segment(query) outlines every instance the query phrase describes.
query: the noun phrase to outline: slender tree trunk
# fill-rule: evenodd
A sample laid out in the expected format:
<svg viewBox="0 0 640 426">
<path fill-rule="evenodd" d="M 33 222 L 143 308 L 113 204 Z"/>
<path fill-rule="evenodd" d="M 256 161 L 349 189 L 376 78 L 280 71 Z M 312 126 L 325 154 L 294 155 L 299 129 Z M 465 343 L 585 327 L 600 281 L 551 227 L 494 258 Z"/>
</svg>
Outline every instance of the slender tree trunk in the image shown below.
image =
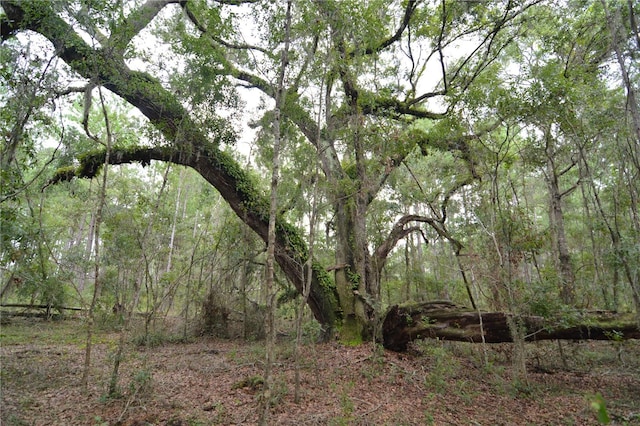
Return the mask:
<svg viewBox="0 0 640 426">
<path fill-rule="evenodd" d="M 14 283 L 15 271 L 18 263 L 14 262 L 9 273 L 9 277 L 5 280 L 4 278 L 5 270 L 4 268 L 0 268 L 0 276 L 1 282 L 5 282 L 0 293 L 0 301 L 4 300 L 5 295 L 9 294 L 9 291 Z"/>
<path fill-rule="evenodd" d="M 246 226 L 242 226 L 242 240 L 244 241 L 243 248 L 243 259 L 240 278 L 240 294 L 242 306 L 243 322 L 243 337 L 246 341 L 250 334 L 250 326 L 248 318 L 248 307 L 247 290 L 249 287 L 250 267 L 251 263 L 250 252 L 248 241 L 248 230 Z"/>
<path fill-rule="evenodd" d="M 308 261 L 304 267 L 305 280 L 301 299 L 297 309 L 296 326 L 296 340 L 294 357 L 295 363 L 295 378 L 294 403 L 300 403 L 301 392 L 300 375 L 300 350 L 302 343 L 302 325 L 305 309 L 310 293 L 313 275 L 313 265 L 315 236 L 318 211 L 318 197 L 319 186 L 317 183 L 319 179 L 319 166 L 318 162 L 320 158 L 319 154 L 316 150 L 316 158 L 314 176 L 314 180 L 316 184 L 314 187 L 309 223 L 309 257 Z M 322 114 L 322 102 L 320 99 L 318 107 L 318 124 L 317 128 L 321 129 L 320 122 Z M 323 88 L 321 83 L 320 94 Z M 317 138 L 321 138 L 320 133 Z"/>
<path fill-rule="evenodd" d="M 192 237 L 196 240 L 191 254 L 185 293 L 184 322 L 183 333 L 183 337 L 186 338 L 188 329 L 189 317 L 192 294 L 191 289 L 193 285 L 191 279 L 192 271 L 196 266 L 196 256 L 200 241 L 204 239 L 204 237 L 208 232 L 209 223 L 206 223 L 203 230 L 197 235 L 198 222 L 197 217 L 194 225 Z M 197 282 L 201 284 L 203 275 L 203 262 L 200 262 L 200 269 L 199 267 Z M 167 309 L 168 311 L 170 309 L 173 303 L 173 298 Z"/>
<path fill-rule="evenodd" d="M 634 5 L 633 0 L 628 0 L 629 16 L 630 26 L 634 36 L 638 51 L 639 50 L 640 52 L 640 34 L 636 20 L 635 14 L 634 11 Z"/>
<path fill-rule="evenodd" d="M 618 264 L 622 265 L 622 270 L 630 286 L 634 303 L 636 310 L 636 316 L 639 327 L 640 325 L 640 285 L 634 281 L 634 276 L 628 255 L 624 251 L 622 247 L 622 239 L 620 231 L 618 227 L 617 212 L 614 213 L 612 221 L 608 216 L 602 204 L 597 187 L 594 181 L 583 149 L 580 149 L 580 155 L 584 165 L 585 171 L 593 193 L 595 204 L 602 219 L 606 226 L 610 236 L 612 245 L 612 250 L 616 260 L 613 266 L 614 306 L 617 305 L 618 296 L 616 283 L 619 281 L 620 268 Z M 614 204 L 616 207 L 617 200 Z"/>
<path fill-rule="evenodd" d="M 427 243 L 421 235 L 416 235 L 417 241 L 415 245 L 414 255 L 411 257 L 414 267 L 414 271 L 416 268 L 419 274 L 418 279 L 414 279 L 414 295 L 416 296 L 416 300 L 421 287 L 423 287 L 425 283 L 425 279 L 427 275 L 427 271 L 425 266 L 426 262 L 424 252 L 424 247 Z M 441 284 L 437 289 L 437 293 L 438 299 L 443 299 L 446 297 L 444 288 Z M 416 209 L 416 214 L 420 214 L 419 209 Z M 411 234 L 411 240 L 413 243 L 413 234 Z M 412 249 L 414 248 L 412 244 Z"/>
<path fill-rule="evenodd" d="M 189 263 L 186 281 L 185 297 L 184 318 L 183 338 L 187 338 L 188 323 L 189 313 L 191 294 L 192 278 L 193 270 L 195 266 L 195 257 L 197 250 L 199 240 L 197 240 L 192 250 Z"/>
<path fill-rule="evenodd" d="M 560 189 L 559 180 L 560 174 L 555 163 L 555 159 L 556 151 L 554 142 L 551 135 L 547 132 L 545 137 L 546 143 L 546 160 L 547 166 L 546 177 L 549 194 L 549 216 L 552 238 L 554 242 L 556 261 L 560 278 L 560 296 L 563 302 L 568 305 L 575 305 L 575 278 L 566 236 L 562 203 L 563 194 Z"/>
<path fill-rule="evenodd" d="M 513 251 L 513 233 L 511 227 L 513 226 L 509 203 L 501 199 L 501 194 L 499 182 L 499 160 L 496 155 L 496 160 L 491 188 L 490 230 L 488 230 L 496 252 L 497 261 L 497 278 L 498 284 L 494 295 L 498 297 L 498 305 L 506 304 L 507 310 L 514 314 L 507 318 L 506 323 L 509 334 L 513 342 L 513 360 L 514 374 L 513 379 L 515 383 L 527 383 L 528 379 L 526 368 L 526 354 L 524 345 L 525 335 L 519 316 L 521 301 L 513 285 L 514 277 L 513 270 L 517 263 L 518 253 Z"/>
<path fill-rule="evenodd" d="M 315 229 L 317 221 L 318 207 L 317 208 L 318 193 L 317 184 L 314 190 L 312 204 L 310 215 L 309 248 L 309 260 L 304 266 L 305 283 L 301 297 L 297 307 L 296 328 L 296 340 L 294 356 L 295 364 L 295 379 L 294 402 L 300 404 L 300 390 L 301 386 L 300 381 L 300 349 L 302 345 L 302 325 L 307 302 L 310 292 L 313 273 L 313 259 L 315 239 Z M 316 182 L 319 174 L 318 169 L 316 166 Z"/>
<path fill-rule="evenodd" d="M 640 141 L 640 111 L 636 95 L 636 91 L 626 67 L 624 55 L 620 48 L 621 40 L 620 33 L 626 30 L 622 20 L 621 11 L 617 4 L 614 4 L 614 10 L 610 11 L 605 1 L 601 0 L 604 7 L 607 18 L 607 23 L 612 36 L 612 44 L 625 88 L 627 92 L 627 106 L 632 119 L 634 133 L 636 141 Z M 629 19 L 633 19 L 634 16 L 632 12 Z M 633 11 L 632 6 L 629 10 Z"/>
<path fill-rule="evenodd" d="M 134 297 L 131 305 L 128 309 L 125 305 L 125 316 L 123 326 L 119 336 L 117 348 L 114 357 L 114 361 L 108 389 L 108 395 L 114 397 L 118 395 L 118 390 L 119 368 L 123 359 L 124 349 L 126 345 L 126 338 L 128 335 L 135 309 L 139 302 L 140 297 L 140 293 L 141 286 L 137 277 L 134 284 Z M 141 272 L 142 275 L 149 275 L 144 272 Z M 139 278 L 142 279 L 148 279 L 146 278 Z"/>
<path fill-rule="evenodd" d="M 91 258 L 93 250 L 93 243 L 95 239 L 95 235 L 96 215 L 92 210 L 90 214 L 88 230 L 85 247 L 85 251 L 84 258 L 88 264 Z M 85 288 L 87 276 L 89 272 L 87 267 L 83 266 L 83 269 L 78 286 L 81 291 Z M 91 187 L 91 182 L 89 183 L 90 187 Z"/>
<path fill-rule="evenodd" d="M 288 63 L 288 52 L 290 41 L 291 13 L 292 1 L 288 0 L 286 6 L 286 22 L 284 46 L 282 53 L 275 104 L 274 119 L 273 125 L 274 129 L 274 139 L 270 193 L 269 223 L 268 227 L 266 273 L 265 287 L 266 303 L 265 329 L 266 333 L 266 354 L 264 376 L 263 406 L 260 415 L 259 423 L 266 426 L 268 424 L 273 390 L 272 367 L 275 356 L 275 307 L 274 274 L 276 231 L 276 216 L 278 212 L 278 204 L 277 191 L 279 182 L 281 141 L 282 135 L 281 131 L 282 109 L 284 105 L 285 87 L 285 76 Z"/>
<path fill-rule="evenodd" d="M 596 240 L 593 223 L 594 219 L 593 219 L 586 190 L 585 185 L 580 185 L 586 226 L 588 227 L 591 252 L 593 263 L 594 272 L 593 281 L 593 287 L 601 292 L 606 309 L 613 310 L 617 310 L 615 298 L 612 299 L 609 293 L 608 288 L 609 286 L 602 284 L 600 278 L 602 274 L 600 265 L 601 259 L 599 247 Z M 581 169 L 581 179 L 584 177 Z M 582 166 L 582 161 L 580 163 Z"/>
<path fill-rule="evenodd" d="M 77 227 L 73 227 L 71 233 L 66 249 L 68 251 L 79 248 L 83 246 L 85 230 L 85 214 L 82 214 L 77 223 Z M 86 272 L 86 268 L 83 262 L 76 262 L 72 267 L 74 275 L 74 279 L 73 281 L 75 289 L 81 301 L 83 298 L 82 294 L 84 290 Z"/>
<path fill-rule="evenodd" d="M 102 174 L 102 182 L 99 189 L 98 204 L 95 216 L 95 224 L 93 228 L 94 270 L 94 289 L 91 304 L 88 311 L 87 332 L 85 351 L 84 367 L 82 379 L 82 384 L 86 391 L 88 385 L 88 381 L 90 373 L 91 363 L 92 342 L 95 311 L 98 299 L 101 289 L 100 266 L 101 266 L 99 238 L 100 238 L 100 228 L 102 220 L 103 209 L 105 205 L 108 173 L 108 168 L 112 142 L 112 139 L 108 116 L 100 87 L 98 87 L 107 136 L 105 147 L 106 151 Z M 92 88 L 87 88 L 87 97 L 90 99 Z M 90 136 L 87 124 L 85 123 L 85 131 Z M 85 109 L 87 112 L 90 105 L 85 105 Z M 92 137 L 95 141 L 100 142 L 96 137 Z"/>
<path fill-rule="evenodd" d="M 413 280 L 411 254 L 410 246 L 412 249 L 412 237 L 410 237 L 405 245 L 404 254 L 405 279 L 404 300 L 411 300 L 411 285 Z M 391 301 L 388 302 L 391 303 Z"/>
<path fill-rule="evenodd" d="M 180 200 L 184 178 L 184 174 L 185 170 L 181 168 L 180 176 L 176 198 L 175 207 L 171 230 L 169 246 L 169 251 L 167 260 L 166 271 L 167 273 L 171 271 L 172 261 L 174 249 L 174 244 L 179 210 Z M 167 172 L 169 168 L 167 165 Z"/>
</svg>

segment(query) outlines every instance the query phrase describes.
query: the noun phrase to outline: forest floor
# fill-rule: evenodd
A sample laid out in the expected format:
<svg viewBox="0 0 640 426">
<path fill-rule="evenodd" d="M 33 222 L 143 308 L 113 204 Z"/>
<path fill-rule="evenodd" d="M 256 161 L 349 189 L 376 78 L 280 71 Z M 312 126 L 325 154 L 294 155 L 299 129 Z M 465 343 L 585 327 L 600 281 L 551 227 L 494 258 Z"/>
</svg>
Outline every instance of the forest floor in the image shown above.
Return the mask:
<svg viewBox="0 0 640 426">
<path fill-rule="evenodd" d="M 527 344 L 528 380 L 513 380 L 512 351 L 510 344 L 488 345 L 484 351 L 482 345 L 439 341 L 425 341 L 414 345 L 408 353 L 396 353 L 384 350 L 370 343 L 352 347 L 335 342 L 322 344 L 304 343 L 300 359 L 301 390 L 299 403 L 294 402 L 295 364 L 293 339 L 285 338 L 278 343 L 269 424 L 300 425 L 597 425 L 599 420 L 593 405 L 601 395 L 613 424 L 640 425 L 640 341 L 611 342 L 544 342 Z M 43 322 L 13 319 L 11 323 L 3 325 L 0 334 L 1 396 L 1 425 L 172 425 L 257 424 L 264 356 L 264 343 L 205 338 L 180 342 L 168 335 L 152 335 L 154 346 L 137 346 L 131 338 L 119 376 L 120 396 L 113 398 L 105 396 L 119 334 L 105 331 L 96 333 L 92 361 L 92 373 L 88 390 L 81 386 L 84 358 L 85 333 L 79 321 Z"/>
</svg>

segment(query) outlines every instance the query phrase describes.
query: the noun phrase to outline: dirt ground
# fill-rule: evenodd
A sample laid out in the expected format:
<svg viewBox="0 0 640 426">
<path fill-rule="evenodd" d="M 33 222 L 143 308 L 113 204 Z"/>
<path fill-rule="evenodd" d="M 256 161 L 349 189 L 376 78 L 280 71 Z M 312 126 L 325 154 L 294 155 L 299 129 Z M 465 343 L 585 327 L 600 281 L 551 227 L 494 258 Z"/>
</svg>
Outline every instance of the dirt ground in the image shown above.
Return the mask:
<svg viewBox="0 0 640 426">
<path fill-rule="evenodd" d="M 386 351 L 370 343 L 350 348 L 336 342 L 321 344 L 305 343 L 300 357 L 301 395 L 299 404 L 294 402 L 295 378 L 294 345 L 290 338 L 283 338 L 278 344 L 269 424 L 301 425 L 597 425 L 599 420 L 592 404 L 601 394 L 613 424 L 640 425 L 640 342 L 556 342 L 528 343 L 528 380 L 513 380 L 510 344 L 488 345 L 433 341 L 420 342 L 403 354 Z M 81 385 L 84 357 L 84 333 L 77 322 L 63 321 L 50 323 L 15 322 L 2 326 L 0 343 L 1 381 L 1 422 L 2 426 L 23 425 L 236 425 L 257 423 L 263 370 L 264 348 L 262 343 L 202 338 L 183 343 L 155 337 L 155 346 L 128 345 L 119 380 L 120 396 L 108 398 L 106 393 L 118 334 L 97 333 L 92 360 L 92 376 L 87 391 Z"/>
</svg>

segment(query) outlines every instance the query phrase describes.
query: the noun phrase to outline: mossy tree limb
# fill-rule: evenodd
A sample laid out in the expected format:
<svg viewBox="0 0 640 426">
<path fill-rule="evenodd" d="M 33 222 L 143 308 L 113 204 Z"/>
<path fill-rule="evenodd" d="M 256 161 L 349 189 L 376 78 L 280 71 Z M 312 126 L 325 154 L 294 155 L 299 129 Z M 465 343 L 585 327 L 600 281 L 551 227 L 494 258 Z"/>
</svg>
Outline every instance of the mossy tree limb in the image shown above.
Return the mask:
<svg viewBox="0 0 640 426">
<path fill-rule="evenodd" d="M 123 57 L 108 49 L 92 48 L 62 19 L 53 11 L 53 3 L 46 1 L 23 2 L 3 0 L 1 4 L 7 16 L 6 23 L 9 27 L 1 35 L 6 38 L 21 30 L 32 30 L 44 36 L 55 46 L 57 55 L 81 76 L 99 83 L 137 108 L 170 142 L 169 146 L 121 150 L 113 149 L 110 164 L 136 162 L 147 163 L 151 160 L 167 161 L 192 167 L 216 188 L 237 215 L 266 242 L 268 223 L 268 202 L 251 180 L 247 172 L 229 155 L 219 149 L 219 143 L 232 141 L 236 138 L 231 128 L 220 120 L 218 132 L 206 134 L 191 117 L 175 96 L 164 88 L 159 81 L 146 73 L 131 70 L 126 64 Z M 308 254 L 306 244 L 294 227 L 279 218 L 276 227 L 276 260 L 284 273 L 300 292 L 303 287 L 302 265 L 306 262 Z M 332 328 L 336 320 L 337 310 L 334 284 L 327 281 L 328 275 L 316 273 L 321 268 L 314 268 L 314 277 L 308 303 L 316 319 L 327 328 Z M 82 165 L 73 172 L 68 168 L 58 173 L 53 180 L 64 180 L 75 176 L 94 177 L 104 159 L 104 153 L 97 151 L 84 154 L 80 160 Z"/>
</svg>

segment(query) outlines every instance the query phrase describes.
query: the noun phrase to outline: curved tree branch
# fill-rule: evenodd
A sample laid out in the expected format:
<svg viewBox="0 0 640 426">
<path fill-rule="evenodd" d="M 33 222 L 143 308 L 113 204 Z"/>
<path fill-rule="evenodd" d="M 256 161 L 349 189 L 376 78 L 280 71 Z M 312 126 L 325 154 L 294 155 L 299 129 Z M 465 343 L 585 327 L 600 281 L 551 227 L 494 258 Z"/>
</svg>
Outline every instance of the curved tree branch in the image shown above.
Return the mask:
<svg viewBox="0 0 640 426">
<path fill-rule="evenodd" d="M 99 83 L 137 108 L 171 142 L 171 146 L 125 151 L 114 149 L 111 161 L 148 161 L 155 159 L 187 165 L 193 168 L 215 187 L 237 215 L 266 242 L 268 225 L 268 204 L 264 195 L 259 192 L 246 171 L 231 156 L 218 149 L 219 142 L 232 140 L 236 137 L 226 124 L 220 121 L 218 132 L 209 139 L 199 128 L 176 98 L 164 88 L 158 81 L 147 74 L 130 70 L 122 60 L 100 49 L 94 50 L 63 20 L 55 14 L 49 2 L 44 1 L 29 3 L 31 19 L 25 19 L 24 3 L 17 0 L 1 0 L 1 4 L 10 20 L 18 27 L 35 31 L 47 38 L 56 48 L 59 56 L 76 72 L 89 80 L 96 76 Z M 277 241 L 276 258 L 283 271 L 300 292 L 303 287 L 302 265 L 308 257 L 305 243 L 295 228 L 280 218 L 277 225 Z M 334 325 L 336 318 L 336 298 L 335 289 L 324 271 L 316 266 L 309 302 L 312 311 L 319 322 L 329 328 Z M 100 159 L 104 160 L 104 153 L 93 152 L 81 159 L 82 167 L 72 175 L 89 175 L 97 173 Z M 66 174 L 71 176 L 71 172 L 67 169 Z M 92 64 L 100 65 L 97 69 Z"/>
<path fill-rule="evenodd" d="M 385 240 L 376 248 L 374 255 L 378 271 L 380 273 L 385 264 L 388 255 L 401 239 L 413 232 L 421 232 L 421 228 L 416 226 L 405 228 L 405 226 L 411 222 L 416 222 L 427 223 L 431 228 L 435 230 L 437 234 L 451 243 L 457 256 L 463 246 L 461 243 L 451 235 L 444 225 L 444 221 L 438 219 L 417 215 L 404 215 L 396 223 Z"/>
<path fill-rule="evenodd" d="M 364 94 L 359 99 L 359 105 L 363 113 L 368 114 L 388 117 L 392 117 L 397 119 L 403 116 L 409 116 L 413 118 L 424 119 L 441 119 L 446 117 L 448 113 L 435 113 L 421 108 L 415 107 L 416 101 L 406 102 L 401 101 L 395 98 L 387 98 L 369 93 Z M 421 101 L 429 97 L 437 96 L 445 92 L 434 92 L 427 94 L 421 96 Z"/>
<path fill-rule="evenodd" d="M 182 0 L 180 3 L 182 8 L 191 22 L 198 30 L 201 34 L 208 36 L 210 40 L 227 48 L 237 50 L 254 50 L 262 53 L 271 58 L 276 58 L 276 55 L 272 52 L 262 47 L 243 43 L 240 44 L 228 42 L 225 40 L 212 34 L 203 23 L 202 24 L 190 7 L 188 0 Z M 254 1 L 246 1 L 244 2 L 224 2 L 224 4 L 237 5 L 244 3 L 249 3 Z"/>
<path fill-rule="evenodd" d="M 388 47 L 400 39 L 402 35 L 409 25 L 411 18 L 417 7 L 419 2 L 418 0 L 409 0 L 406 5 L 403 17 L 399 27 L 393 35 L 387 39 L 382 41 L 376 46 L 372 46 L 367 48 L 364 53 L 368 55 L 379 52 Z M 356 52 L 352 52 L 351 56 L 355 56 Z"/>
</svg>

